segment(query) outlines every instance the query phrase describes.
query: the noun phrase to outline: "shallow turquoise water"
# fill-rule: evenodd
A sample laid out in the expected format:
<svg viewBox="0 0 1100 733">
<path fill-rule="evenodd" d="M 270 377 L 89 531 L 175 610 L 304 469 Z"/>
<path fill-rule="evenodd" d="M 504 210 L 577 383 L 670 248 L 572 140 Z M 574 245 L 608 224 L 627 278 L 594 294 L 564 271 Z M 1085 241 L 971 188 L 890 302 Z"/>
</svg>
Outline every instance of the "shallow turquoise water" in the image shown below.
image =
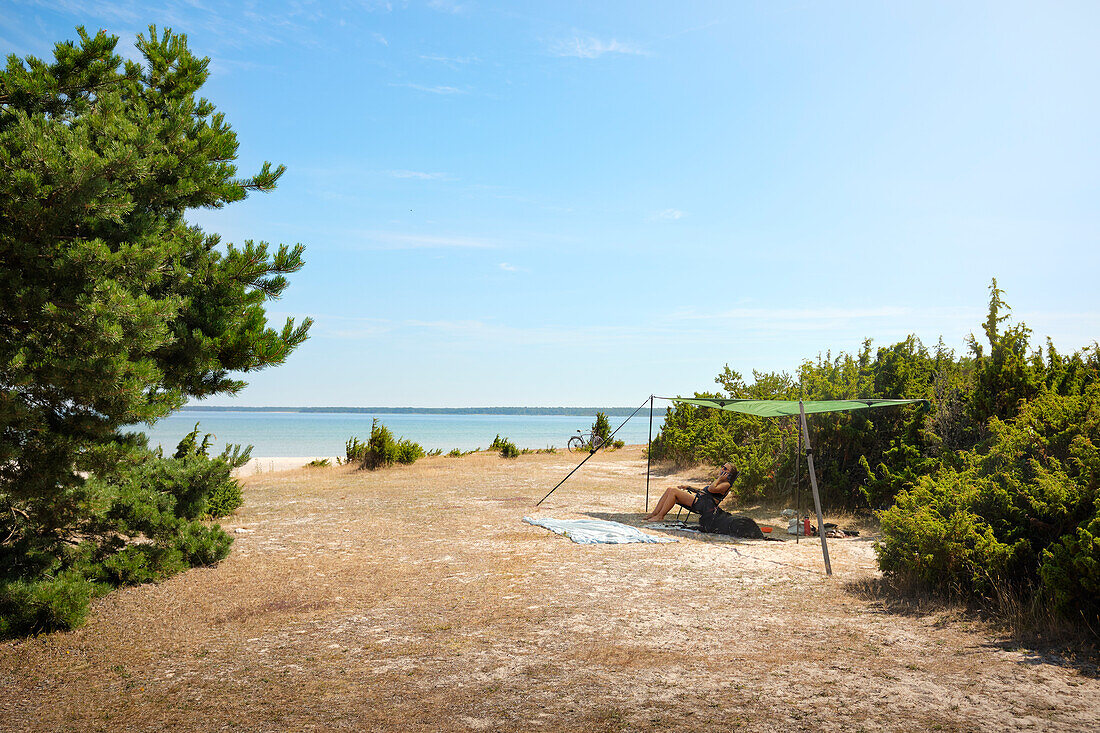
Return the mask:
<svg viewBox="0 0 1100 733">
<path fill-rule="evenodd" d="M 370 434 L 372 418 L 376 417 L 397 436 L 412 439 L 429 450 L 486 448 L 497 434 L 510 439 L 520 448 L 565 447 L 567 439 L 579 429 L 588 432 L 596 416 L 520 415 L 404 414 L 290 413 L 212 412 L 191 411 L 171 415 L 151 427 L 139 426 L 150 437 L 150 447 L 162 446 L 170 453 L 180 440 L 199 421 L 202 432 L 215 434 L 214 447 L 218 452 L 227 443 L 254 445 L 253 455 L 258 457 L 343 456 L 346 440 L 353 435 L 365 440 Z M 628 422 L 616 436 L 631 444 L 645 444 L 648 432 L 648 413 L 644 410 Z M 610 423 L 614 430 L 625 418 L 612 416 Z M 655 420 L 654 431 L 661 423 Z"/>
</svg>

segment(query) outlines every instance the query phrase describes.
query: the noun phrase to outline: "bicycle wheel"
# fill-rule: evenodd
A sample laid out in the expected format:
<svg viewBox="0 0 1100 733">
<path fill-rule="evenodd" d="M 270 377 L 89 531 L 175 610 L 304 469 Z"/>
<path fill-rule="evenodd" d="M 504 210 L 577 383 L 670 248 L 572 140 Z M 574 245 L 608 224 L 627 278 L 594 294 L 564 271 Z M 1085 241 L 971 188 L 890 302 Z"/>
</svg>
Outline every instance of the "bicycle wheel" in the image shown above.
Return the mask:
<svg viewBox="0 0 1100 733">
<path fill-rule="evenodd" d="M 574 436 L 570 437 L 567 443 L 567 447 L 570 452 L 576 452 L 582 450 L 584 447 L 584 440 L 579 436 Z"/>
<path fill-rule="evenodd" d="M 593 435 L 591 439 L 591 450 L 597 450 L 603 446 L 603 439 L 597 435 Z"/>
</svg>

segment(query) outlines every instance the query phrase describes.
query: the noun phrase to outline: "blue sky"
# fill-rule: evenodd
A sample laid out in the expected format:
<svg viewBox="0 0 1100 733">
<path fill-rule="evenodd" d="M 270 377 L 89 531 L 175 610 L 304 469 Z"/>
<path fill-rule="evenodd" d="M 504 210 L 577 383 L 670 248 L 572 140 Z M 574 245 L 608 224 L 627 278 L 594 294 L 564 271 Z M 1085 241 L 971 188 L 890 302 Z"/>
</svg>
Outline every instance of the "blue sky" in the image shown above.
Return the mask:
<svg viewBox="0 0 1100 733">
<path fill-rule="evenodd" d="M 192 50 L 213 60 L 204 92 L 238 132 L 242 173 L 270 160 L 289 168 L 278 190 L 219 211 L 196 211 L 188 218 L 227 239 L 306 244 L 306 267 L 269 311 L 275 320 L 308 314 L 317 320 L 310 340 L 281 367 L 258 373 L 239 396 L 210 403 L 248 405 L 633 405 L 648 396 L 709 389 L 724 363 L 740 371 L 792 369 L 805 357 L 857 348 L 865 337 L 885 346 L 911 334 L 959 349 L 984 318 L 990 278 L 996 276 L 1016 317 L 1069 352 L 1093 342 L 1100 332 L 1096 275 L 1100 267 L 1100 98 L 1098 94 L 1100 6 L 1092 3 L 723 3 L 251 2 L 8 2 L 0 12 L 0 47 L 6 53 L 45 55 L 78 24 L 119 34 L 125 54 L 150 21 L 188 34 Z"/>
</svg>

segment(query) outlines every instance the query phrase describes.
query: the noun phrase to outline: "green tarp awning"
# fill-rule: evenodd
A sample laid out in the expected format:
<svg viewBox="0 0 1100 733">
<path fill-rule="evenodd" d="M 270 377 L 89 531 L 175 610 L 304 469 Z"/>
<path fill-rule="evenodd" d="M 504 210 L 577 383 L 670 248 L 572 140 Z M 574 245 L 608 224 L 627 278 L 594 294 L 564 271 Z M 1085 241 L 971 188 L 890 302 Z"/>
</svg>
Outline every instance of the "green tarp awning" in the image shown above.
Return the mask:
<svg viewBox="0 0 1100 733">
<path fill-rule="evenodd" d="M 692 398 L 670 397 L 665 399 L 675 402 L 691 404 L 698 406 L 756 415 L 763 417 L 777 417 L 791 415 L 798 415 L 800 402 L 796 400 L 764 400 L 713 398 Z M 839 400 L 805 401 L 801 403 L 806 414 L 855 410 L 927 402 L 919 399 L 861 399 L 857 400 Z"/>
</svg>

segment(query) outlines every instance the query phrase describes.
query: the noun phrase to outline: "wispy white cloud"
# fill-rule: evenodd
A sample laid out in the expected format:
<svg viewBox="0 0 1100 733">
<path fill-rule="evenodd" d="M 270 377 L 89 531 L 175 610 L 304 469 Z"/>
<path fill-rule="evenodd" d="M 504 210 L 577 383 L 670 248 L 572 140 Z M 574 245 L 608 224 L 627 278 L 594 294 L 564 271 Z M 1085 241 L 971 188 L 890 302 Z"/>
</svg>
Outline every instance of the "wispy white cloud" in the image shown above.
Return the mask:
<svg viewBox="0 0 1100 733">
<path fill-rule="evenodd" d="M 441 320 L 429 321 L 409 320 L 402 323 L 401 329 L 421 329 L 432 334 L 432 338 L 449 341 L 470 348 L 483 348 L 488 344 L 507 343 L 517 345 L 553 345 L 587 343 L 607 344 L 612 343 L 631 343 L 660 341 L 661 335 L 655 333 L 650 325 L 642 327 L 601 325 L 565 326 L 555 325 L 520 327 L 484 320 L 471 319 L 467 320 Z"/>
<path fill-rule="evenodd" d="M 455 95 L 467 93 L 466 90 L 451 86 L 443 85 L 425 85 L 414 83 L 393 83 L 391 86 L 408 88 L 427 93 L 442 95 Z"/>
<path fill-rule="evenodd" d="M 390 177 L 402 179 L 427 180 L 456 180 L 448 174 L 441 172 L 425 172 L 409 170 L 391 170 L 386 172 Z"/>
<path fill-rule="evenodd" d="M 476 57 L 468 56 L 461 56 L 451 57 L 439 55 L 422 54 L 418 57 L 423 60 L 442 64 L 453 70 L 458 70 L 460 66 L 477 63 L 481 60 Z"/>
<path fill-rule="evenodd" d="M 388 0 L 359 0 L 357 4 L 365 10 L 369 12 L 392 12 L 392 3 Z"/>
<path fill-rule="evenodd" d="M 968 308 L 917 308 L 897 306 L 880 306 L 876 307 L 833 307 L 776 309 L 744 307 L 712 312 L 682 310 L 667 314 L 664 319 L 669 323 L 691 323 L 692 327 L 707 330 L 720 329 L 727 332 L 758 336 L 796 333 L 808 336 L 830 334 L 863 338 L 872 335 L 877 339 L 900 339 L 911 333 L 916 333 L 954 338 L 969 332 L 969 324 L 981 321 L 981 312 Z"/>
<path fill-rule="evenodd" d="M 764 323 L 773 324 L 783 322 L 796 323 L 877 318 L 894 318 L 911 315 L 914 311 L 910 308 L 884 306 L 871 308 L 817 308 L 789 309 L 737 308 L 718 312 L 704 313 L 686 311 L 670 314 L 669 318 L 675 320 L 734 320 L 749 323 Z"/>
<path fill-rule="evenodd" d="M 499 246 L 496 242 L 486 239 L 464 236 L 415 234 L 380 231 L 360 231 L 355 233 L 359 245 L 371 249 L 395 250 L 408 249 L 446 249 L 450 248 L 469 249 L 493 249 Z"/>
<path fill-rule="evenodd" d="M 468 3 L 460 3 L 453 0 L 429 0 L 428 7 L 439 12 L 454 14 L 458 14 L 466 11 L 470 7 Z"/>
<path fill-rule="evenodd" d="M 389 43 L 387 39 L 381 34 L 376 32 L 372 32 L 371 36 L 375 41 L 383 45 L 388 47 Z"/>
<path fill-rule="evenodd" d="M 317 323 L 314 331 L 317 336 L 353 340 L 384 338 L 392 334 L 415 338 L 430 337 L 473 348 L 483 348 L 490 344 L 563 345 L 614 343 L 617 347 L 671 345 L 681 348 L 701 344 L 712 344 L 716 333 L 735 334 L 747 344 L 796 341 L 807 345 L 800 358 L 808 357 L 830 345 L 852 352 L 872 330 L 878 345 L 886 345 L 916 332 L 928 346 L 934 345 L 937 337 L 943 335 L 950 346 L 961 347 L 966 334 L 974 330 L 970 325 L 980 322 L 985 313 L 979 309 L 957 308 L 909 308 L 886 306 L 875 308 L 790 309 L 778 310 L 743 308 L 717 314 L 677 313 L 640 324 L 549 324 L 523 327 L 499 323 L 495 319 L 411 320 L 358 317 L 312 313 Z M 1034 312 L 1026 315 L 1025 322 L 1039 326 L 1032 345 L 1039 348 L 1049 334 L 1060 350 L 1068 352 L 1093 344 L 1096 324 L 1100 323 L 1099 312 L 1065 313 Z M 277 321 L 290 316 L 299 319 L 307 314 L 273 312 L 268 316 Z M 738 317 L 737 323 L 729 323 L 729 317 Z M 1044 326 L 1055 329 L 1049 333 Z"/>
<path fill-rule="evenodd" d="M 561 39 L 553 43 L 550 48 L 550 52 L 554 55 L 562 57 L 571 57 L 587 59 L 594 59 L 608 53 L 631 55 L 645 55 L 646 51 L 633 44 L 619 41 L 616 39 L 604 40 L 591 36 L 582 36 L 578 34 L 566 39 Z"/>
<path fill-rule="evenodd" d="M 505 262 L 501 262 L 498 266 L 501 270 L 508 272 L 527 272 L 528 270 L 524 268 Z"/>
<path fill-rule="evenodd" d="M 686 215 L 683 211 L 673 208 L 670 208 L 657 212 L 651 216 L 651 219 L 657 221 L 675 221 L 682 218 Z"/>
</svg>

